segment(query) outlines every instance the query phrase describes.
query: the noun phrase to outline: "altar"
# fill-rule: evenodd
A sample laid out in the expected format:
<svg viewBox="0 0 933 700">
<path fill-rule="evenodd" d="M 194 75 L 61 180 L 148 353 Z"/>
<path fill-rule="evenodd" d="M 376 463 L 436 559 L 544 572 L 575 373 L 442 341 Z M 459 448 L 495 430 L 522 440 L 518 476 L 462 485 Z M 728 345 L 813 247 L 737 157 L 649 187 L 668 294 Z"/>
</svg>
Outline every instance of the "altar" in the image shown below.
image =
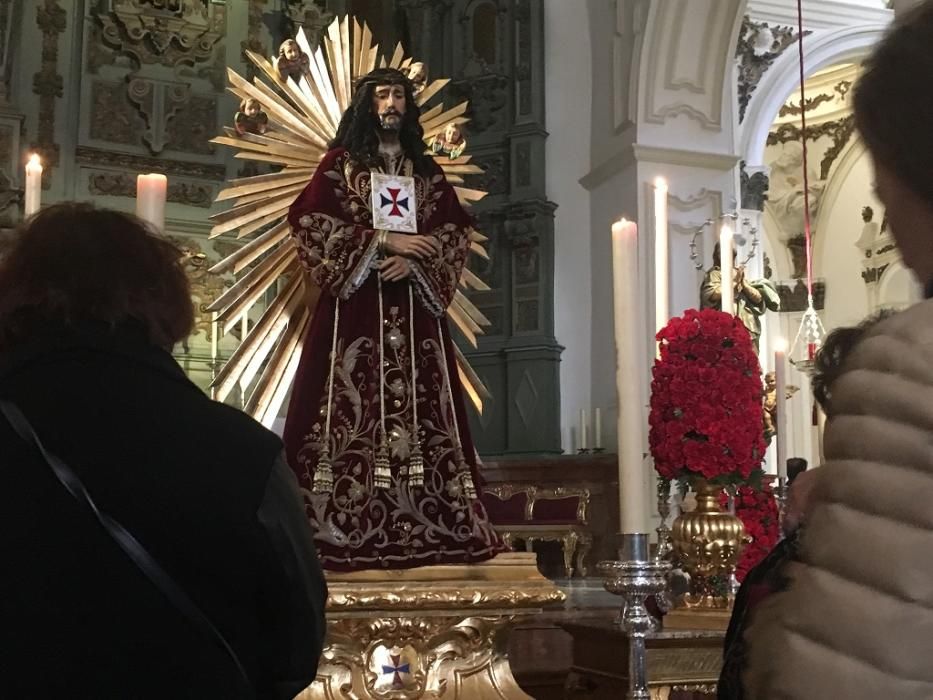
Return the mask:
<svg viewBox="0 0 933 700">
<path fill-rule="evenodd" d="M 703 630 L 669 630 L 649 634 L 646 641 L 647 651 L 648 686 L 652 700 L 689 700 L 716 697 L 716 685 L 721 668 L 724 632 Z M 628 666 L 626 662 L 629 656 L 629 638 L 614 619 L 599 618 L 568 621 L 560 626 L 572 636 L 572 663 L 565 687 L 566 699 L 613 700 L 623 697 L 629 686 Z"/>
</svg>

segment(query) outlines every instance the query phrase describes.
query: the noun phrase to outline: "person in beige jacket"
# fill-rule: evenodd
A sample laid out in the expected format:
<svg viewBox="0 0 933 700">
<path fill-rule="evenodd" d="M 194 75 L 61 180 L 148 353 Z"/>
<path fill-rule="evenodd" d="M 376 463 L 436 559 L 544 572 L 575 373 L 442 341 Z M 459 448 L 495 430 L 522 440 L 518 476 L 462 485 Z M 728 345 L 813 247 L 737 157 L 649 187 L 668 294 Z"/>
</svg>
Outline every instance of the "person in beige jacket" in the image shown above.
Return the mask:
<svg viewBox="0 0 933 700">
<path fill-rule="evenodd" d="M 818 483 L 810 499 L 800 562 L 789 566 L 790 588 L 760 606 L 748 635 L 750 661 L 745 680 L 748 697 L 757 699 L 818 698 L 925 700 L 933 698 L 933 353 L 933 245 L 933 95 L 928 88 L 933 82 L 933 2 L 926 1 L 900 19 L 869 61 L 854 94 L 857 125 L 874 161 L 877 193 L 886 208 L 890 227 L 906 263 L 925 286 L 928 299 L 875 325 L 855 348 L 829 391 L 832 410 L 825 441 L 827 464 L 816 471 Z"/>
</svg>

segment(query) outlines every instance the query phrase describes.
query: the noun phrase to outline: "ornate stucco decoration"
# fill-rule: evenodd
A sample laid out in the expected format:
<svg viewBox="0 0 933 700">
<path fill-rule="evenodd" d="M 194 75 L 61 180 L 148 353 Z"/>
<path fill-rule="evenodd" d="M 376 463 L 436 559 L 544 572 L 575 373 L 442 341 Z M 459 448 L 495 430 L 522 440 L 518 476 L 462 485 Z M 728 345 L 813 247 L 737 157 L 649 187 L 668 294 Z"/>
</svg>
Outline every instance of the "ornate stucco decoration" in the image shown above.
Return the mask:
<svg viewBox="0 0 933 700">
<path fill-rule="evenodd" d="M 110 171 L 92 172 L 88 176 L 88 190 L 90 194 L 134 198 L 136 197 L 136 175 L 131 173 Z M 209 208 L 216 194 L 215 188 L 205 183 L 180 181 L 173 178 L 169 183 L 167 191 L 167 201 L 180 204 L 202 208 Z"/>
<path fill-rule="evenodd" d="M 740 165 L 741 208 L 760 212 L 764 210 L 764 205 L 768 198 L 769 178 L 765 172 L 760 171 L 749 173 L 746 167 L 744 160 Z"/>
<path fill-rule="evenodd" d="M 41 61 L 41 68 L 33 77 L 33 92 L 39 96 L 39 114 L 36 138 L 32 145 L 33 150 L 37 152 L 46 166 L 43 171 L 43 188 L 49 188 L 53 167 L 59 163 L 59 145 L 55 141 L 56 100 L 63 95 L 63 78 L 58 69 L 59 37 L 65 30 L 67 22 L 67 14 L 57 0 L 42 0 L 36 10 L 36 22 L 42 34 Z"/>
<path fill-rule="evenodd" d="M 736 53 L 739 72 L 738 85 L 739 119 L 743 120 L 752 95 L 762 77 L 778 56 L 797 39 L 797 32 L 793 27 L 776 25 L 772 26 L 765 22 L 755 22 L 745 15 L 740 32 Z M 805 36 L 810 32 L 804 32 Z"/>
<path fill-rule="evenodd" d="M 195 325 L 192 335 L 202 332 L 207 336 L 211 331 L 212 314 L 207 310 L 207 306 L 224 292 L 233 282 L 221 276 L 211 273 L 208 268 L 220 258 L 211 259 L 204 251 L 198 241 L 189 237 L 169 236 L 170 240 L 182 251 L 182 260 L 184 269 L 189 281 L 192 297 L 195 303 Z"/>
<path fill-rule="evenodd" d="M 169 66 L 185 63 L 190 65 L 211 60 L 215 44 L 224 36 L 226 22 L 226 8 L 223 4 L 208 3 L 203 0 L 112 0 L 112 11 L 96 15 L 103 28 L 102 38 L 106 44 L 117 51 L 132 56 L 141 64 L 159 63 Z"/>
<path fill-rule="evenodd" d="M 316 46 L 319 42 L 324 29 L 331 23 L 334 17 L 333 13 L 329 12 L 319 3 L 314 0 L 286 0 L 286 11 L 289 18 L 296 27 L 302 27 L 312 46 Z"/>
</svg>

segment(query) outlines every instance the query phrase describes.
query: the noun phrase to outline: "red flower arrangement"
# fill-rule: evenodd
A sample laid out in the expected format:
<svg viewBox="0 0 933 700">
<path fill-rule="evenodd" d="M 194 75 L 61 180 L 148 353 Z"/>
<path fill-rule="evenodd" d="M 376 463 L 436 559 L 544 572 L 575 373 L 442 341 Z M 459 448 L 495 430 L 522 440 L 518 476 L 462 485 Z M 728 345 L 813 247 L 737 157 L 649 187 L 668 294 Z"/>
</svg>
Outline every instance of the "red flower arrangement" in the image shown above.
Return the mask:
<svg viewBox="0 0 933 700">
<path fill-rule="evenodd" d="M 763 389 L 759 364 L 750 335 L 741 321 L 734 316 L 712 309 L 686 311 L 682 317 L 672 319 L 657 335 L 660 345 L 660 357 L 654 364 L 649 422 L 649 442 L 656 469 L 662 478 L 681 481 L 702 477 L 717 485 L 748 483 L 754 474 L 758 479 L 764 452 L 762 404 Z"/>
<path fill-rule="evenodd" d="M 743 549 L 741 557 L 736 567 L 735 575 L 739 582 L 743 581 L 748 572 L 763 560 L 777 544 L 780 538 L 780 527 L 778 506 L 770 485 L 765 482 L 760 490 L 750 486 L 740 486 L 735 497 L 735 513 L 743 522 L 747 534 L 753 541 Z M 728 507 L 728 497 L 724 492 L 720 498 L 720 504 L 724 509 Z"/>
</svg>

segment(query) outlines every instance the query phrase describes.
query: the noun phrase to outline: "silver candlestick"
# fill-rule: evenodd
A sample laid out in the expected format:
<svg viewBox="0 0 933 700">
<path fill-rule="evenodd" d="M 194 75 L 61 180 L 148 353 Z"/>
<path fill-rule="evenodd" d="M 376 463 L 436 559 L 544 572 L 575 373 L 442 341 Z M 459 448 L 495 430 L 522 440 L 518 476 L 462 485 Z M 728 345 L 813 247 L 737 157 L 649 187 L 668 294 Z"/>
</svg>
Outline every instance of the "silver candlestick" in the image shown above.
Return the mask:
<svg viewBox="0 0 933 700">
<path fill-rule="evenodd" d="M 658 513 L 660 517 L 660 523 L 656 530 L 658 538 L 658 543 L 656 555 L 656 560 L 660 561 L 664 560 L 668 560 L 673 550 L 673 545 L 671 537 L 671 530 L 667 523 L 671 510 L 670 502 L 671 492 L 671 481 L 668 479 L 659 478 L 657 484 L 657 503 Z"/>
<path fill-rule="evenodd" d="M 621 623 L 629 639 L 629 689 L 626 697 L 630 700 L 650 700 L 647 675 L 646 637 L 655 628 L 656 622 L 646 608 L 645 599 L 659 593 L 665 589 L 667 577 L 671 564 L 665 561 L 650 561 L 648 555 L 648 536 L 645 532 L 623 535 L 623 561 L 602 561 L 597 567 L 604 577 L 604 588 L 611 593 L 623 596 L 625 603 Z"/>
</svg>

